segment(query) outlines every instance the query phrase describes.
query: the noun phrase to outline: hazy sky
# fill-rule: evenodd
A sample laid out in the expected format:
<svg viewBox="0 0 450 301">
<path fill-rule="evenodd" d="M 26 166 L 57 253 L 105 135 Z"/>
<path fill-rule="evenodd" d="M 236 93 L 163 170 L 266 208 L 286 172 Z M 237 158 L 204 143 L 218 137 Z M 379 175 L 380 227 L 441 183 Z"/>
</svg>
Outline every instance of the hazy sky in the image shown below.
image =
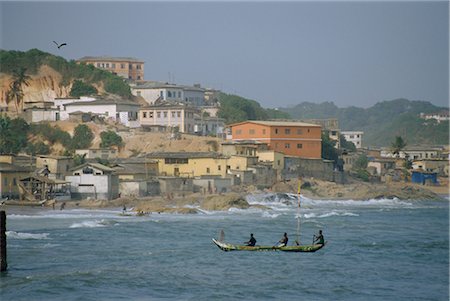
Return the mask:
<svg viewBox="0 0 450 301">
<path fill-rule="evenodd" d="M 447 1 L 399 2 L 378 1 L 312 2 L 293 1 L 289 2 L 149 2 L 1 2 L 1 49 L 26 51 L 34 47 L 72 60 L 85 56 L 130 56 L 145 60 L 145 79 L 164 81 L 190 85 L 196 83 L 256 100 L 264 107 L 285 107 L 305 101 L 317 102 L 332 101 L 340 107 L 355 106 L 368 107 L 379 101 L 400 98 L 429 101 L 439 106 L 449 106 L 449 5 Z M 58 51 L 52 40 L 69 44 Z"/>
</svg>

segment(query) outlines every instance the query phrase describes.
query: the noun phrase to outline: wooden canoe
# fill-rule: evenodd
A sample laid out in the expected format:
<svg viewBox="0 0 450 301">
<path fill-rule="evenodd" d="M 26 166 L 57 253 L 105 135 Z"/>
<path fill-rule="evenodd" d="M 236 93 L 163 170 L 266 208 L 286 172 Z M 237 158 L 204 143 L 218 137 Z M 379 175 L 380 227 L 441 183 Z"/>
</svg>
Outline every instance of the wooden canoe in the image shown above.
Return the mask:
<svg viewBox="0 0 450 301">
<path fill-rule="evenodd" d="M 224 251 L 272 251 L 295 252 L 314 252 L 322 248 L 324 245 L 320 244 L 306 245 L 296 245 L 280 247 L 276 246 L 262 246 L 258 245 L 254 246 L 239 245 L 235 245 L 219 241 L 213 238 L 212 240 L 215 245 L 219 248 Z"/>
</svg>

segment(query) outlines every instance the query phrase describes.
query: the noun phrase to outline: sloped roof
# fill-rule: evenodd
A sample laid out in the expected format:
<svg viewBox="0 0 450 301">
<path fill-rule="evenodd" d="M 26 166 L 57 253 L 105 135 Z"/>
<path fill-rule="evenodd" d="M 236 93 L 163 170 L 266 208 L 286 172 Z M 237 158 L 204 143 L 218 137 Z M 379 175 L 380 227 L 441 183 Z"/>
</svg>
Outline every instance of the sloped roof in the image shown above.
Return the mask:
<svg viewBox="0 0 450 301">
<path fill-rule="evenodd" d="M 265 121 L 257 120 L 249 120 L 245 121 L 228 125 L 230 127 L 237 126 L 242 124 L 251 123 L 268 126 L 295 126 L 310 127 L 314 127 L 321 128 L 321 126 L 316 124 L 307 123 L 295 121 L 283 121 L 269 120 Z"/>
<path fill-rule="evenodd" d="M 127 62 L 144 63 L 144 61 L 133 57 L 121 57 L 103 56 L 85 56 L 77 60 L 80 61 L 104 61 L 125 62 L 123 61 Z"/>
<path fill-rule="evenodd" d="M 87 166 L 93 167 L 100 170 L 108 172 L 114 172 L 115 170 L 109 167 L 99 163 L 92 163 L 88 162 L 81 165 L 74 167 L 70 169 L 72 171 L 81 169 Z"/>
</svg>

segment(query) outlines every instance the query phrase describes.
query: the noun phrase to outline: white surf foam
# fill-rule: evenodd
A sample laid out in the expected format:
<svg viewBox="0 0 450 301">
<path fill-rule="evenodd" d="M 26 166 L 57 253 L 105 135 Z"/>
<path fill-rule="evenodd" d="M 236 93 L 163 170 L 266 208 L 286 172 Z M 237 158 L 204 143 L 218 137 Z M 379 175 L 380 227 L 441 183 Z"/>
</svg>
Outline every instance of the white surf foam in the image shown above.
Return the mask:
<svg viewBox="0 0 450 301">
<path fill-rule="evenodd" d="M 6 231 L 6 236 L 7 234 L 8 239 L 32 239 L 37 240 L 48 239 L 48 237 L 49 233 L 32 233 L 20 232 L 10 231 Z"/>
<path fill-rule="evenodd" d="M 104 227 L 112 225 L 116 225 L 118 223 L 115 221 L 107 220 L 101 219 L 103 220 L 91 220 L 74 223 L 69 227 L 72 228 L 89 228 Z"/>
</svg>

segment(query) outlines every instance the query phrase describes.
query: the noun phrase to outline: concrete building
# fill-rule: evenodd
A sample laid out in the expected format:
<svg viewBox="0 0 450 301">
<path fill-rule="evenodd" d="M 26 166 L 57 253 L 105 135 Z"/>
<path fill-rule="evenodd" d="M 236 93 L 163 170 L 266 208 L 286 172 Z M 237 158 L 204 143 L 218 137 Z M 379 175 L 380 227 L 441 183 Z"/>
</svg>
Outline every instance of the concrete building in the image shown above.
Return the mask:
<svg viewBox="0 0 450 301">
<path fill-rule="evenodd" d="M 450 120 L 449 110 L 442 110 L 442 111 L 434 113 L 427 113 L 429 114 L 422 113 L 420 114 L 420 118 L 427 120 L 434 119 L 439 123 L 441 122 Z"/>
<path fill-rule="evenodd" d="M 381 148 L 380 155 L 381 157 L 392 158 L 396 157 L 401 158 L 407 158 L 410 160 L 431 159 L 436 158 L 442 158 L 442 153 L 446 150 L 442 147 L 410 146 L 400 151 L 398 155 L 393 153 L 392 149 L 388 147 Z"/>
<path fill-rule="evenodd" d="M 147 154 L 146 158 L 154 159 L 158 161 L 159 176 L 170 176 L 190 178 L 205 176 L 211 176 L 226 177 L 227 173 L 227 158 L 220 154 L 212 152 L 156 152 Z"/>
<path fill-rule="evenodd" d="M 340 136 L 341 132 L 339 128 L 339 124 L 338 119 L 334 118 L 329 118 L 327 119 L 305 119 L 299 120 L 302 122 L 321 125 L 322 129 L 322 131 L 324 131 L 328 132 L 329 139 L 335 142 L 335 148 L 340 149 Z"/>
<path fill-rule="evenodd" d="M 231 141 L 252 140 L 267 143 L 269 149 L 288 155 L 293 156 L 307 158 L 321 158 L 321 126 L 319 125 L 300 122 L 284 121 L 243 121 L 245 122 L 236 123 L 228 126 L 231 130 Z"/>
<path fill-rule="evenodd" d="M 97 149 L 91 148 L 93 149 L 79 149 L 75 150 L 75 154 L 77 155 L 84 156 L 85 159 L 95 159 L 97 158 L 109 160 L 110 159 L 116 159 L 117 157 L 117 150 L 115 149 L 107 149 L 103 148 Z"/>
<path fill-rule="evenodd" d="M 362 140 L 364 132 L 360 131 L 343 131 L 340 133 L 344 136 L 346 140 L 353 143 L 357 149 L 363 148 L 362 147 Z"/>
<path fill-rule="evenodd" d="M 29 168 L 20 166 L 7 162 L 0 160 L 0 199 L 6 198 L 10 199 L 15 198 L 16 200 L 19 196 L 19 180 L 29 175 L 31 171 Z"/>
<path fill-rule="evenodd" d="M 204 136 L 208 135 L 217 136 L 215 137 L 220 136 L 224 133 L 225 123 L 225 119 L 220 118 L 216 117 L 208 117 L 202 116 L 201 112 L 199 117 L 197 114 L 194 118 L 195 122 L 194 131 L 196 134 Z"/>
<path fill-rule="evenodd" d="M 426 172 L 435 172 L 440 176 L 449 176 L 449 160 L 443 159 L 420 159 L 422 160 L 417 160 L 412 163 L 412 168 L 415 170 L 422 170 Z"/>
<path fill-rule="evenodd" d="M 110 99 L 99 99 L 92 101 L 87 101 L 75 102 L 64 104 L 60 112 L 61 120 L 69 120 L 69 114 L 77 112 L 90 113 L 95 114 L 99 116 L 122 124 L 128 127 L 139 127 L 138 116 L 140 105 L 134 102 L 128 100 L 112 98 Z"/>
<path fill-rule="evenodd" d="M 86 163 L 71 169 L 71 175 L 65 177 L 65 181 L 70 182 L 72 197 L 75 199 L 84 199 L 89 197 L 95 199 L 102 199 L 109 200 L 117 198 L 119 194 L 119 180 L 113 169 L 98 163 Z"/>
<path fill-rule="evenodd" d="M 128 57 L 117 57 L 101 56 L 97 57 L 91 56 L 86 56 L 77 60 L 77 63 L 83 63 L 94 66 L 100 69 L 106 70 L 114 74 L 130 80 L 144 80 L 144 61 L 140 60 L 136 58 Z"/>
<path fill-rule="evenodd" d="M 205 97 L 205 89 L 201 88 L 200 85 L 188 86 L 152 81 L 148 81 L 144 82 L 138 82 L 130 85 L 132 94 L 143 98 L 149 105 L 153 105 L 157 100 L 187 104 L 198 107 L 204 105 Z"/>
<path fill-rule="evenodd" d="M 62 156 L 40 155 L 36 155 L 36 167 L 38 170 L 41 169 L 48 168 L 49 173 L 48 176 L 51 179 L 59 179 L 63 180 L 68 173 L 70 173 L 70 170 L 73 166 L 73 161 L 72 157 L 68 156 Z"/>
<path fill-rule="evenodd" d="M 374 158 L 369 161 L 367 166 L 368 168 L 373 167 L 376 171 L 376 175 L 380 176 L 384 176 L 388 171 L 396 168 L 396 161 L 395 159 L 383 158 Z"/>
<path fill-rule="evenodd" d="M 195 133 L 195 114 L 200 113 L 196 108 L 184 105 L 180 105 L 165 103 L 164 104 L 147 106 L 140 108 L 139 115 L 139 122 L 142 127 L 149 127 L 162 126 L 168 128 L 178 128 L 179 132 L 186 133 Z"/>
</svg>

